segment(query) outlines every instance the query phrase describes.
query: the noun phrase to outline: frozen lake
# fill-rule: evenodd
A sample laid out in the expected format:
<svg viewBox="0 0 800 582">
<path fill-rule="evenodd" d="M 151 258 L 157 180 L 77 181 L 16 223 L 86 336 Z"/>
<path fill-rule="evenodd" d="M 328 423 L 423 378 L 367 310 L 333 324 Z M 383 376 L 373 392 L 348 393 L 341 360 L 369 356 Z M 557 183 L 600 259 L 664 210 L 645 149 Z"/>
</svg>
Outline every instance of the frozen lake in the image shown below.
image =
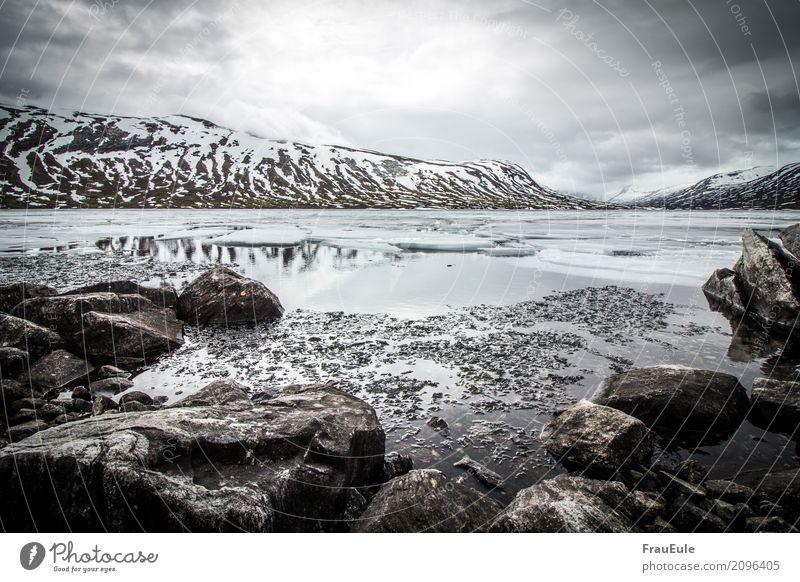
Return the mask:
<svg viewBox="0 0 800 582">
<path fill-rule="evenodd" d="M 599 211 L 476 211 L 60 210 L 56 211 L 4 211 L 0 216 L 0 282 L 31 280 L 64 288 L 109 277 L 133 277 L 154 282 L 163 278 L 180 288 L 206 263 L 225 263 L 269 285 L 288 310 L 282 322 L 268 329 L 246 329 L 216 332 L 189 330 L 185 348 L 140 372 L 135 386 L 175 399 L 220 374 L 230 374 L 259 391 L 292 382 L 334 381 L 376 406 L 387 433 L 387 448 L 412 452 L 417 467 L 435 467 L 458 476 L 451 463 L 468 453 L 508 479 L 505 496 L 559 468 L 544 453 L 537 435 L 555 407 L 590 396 L 605 376 L 622 369 L 668 362 L 735 373 L 749 391 L 754 378 L 768 374 L 793 376 L 797 363 L 780 355 L 780 347 L 733 336 L 726 318 L 710 311 L 700 287 L 714 269 L 732 266 L 740 254 L 740 232 L 748 226 L 769 235 L 800 220 L 800 212 L 728 211 L 721 212 Z M 699 459 L 722 477 L 744 468 L 797 466 L 797 451 L 788 439 L 746 423 L 727 441 L 664 454 Z M 448 430 L 437 430 L 428 423 L 433 415 L 446 420 Z"/>
<path fill-rule="evenodd" d="M 482 304 L 503 305 L 534 298 L 550 291 L 602 284 L 696 288 L 716 267 L 732 265 L 739 253 L 741 229 L 750 227 L 770 232 L 800 220 L 800 212 L 728 211 L 723 212 L 595 211 L 461 211 L 145 210 L 105 210 L 6 211 L 0 214 L 0 254 L 55 252 L 85 253 L 115 250 L 172 261 L 237 263 L 244 274 L 264 281 L 280 296 L 286 307 L 390 314 L 413 317 L 440 312 L 450 307 Z"/>
</svg>

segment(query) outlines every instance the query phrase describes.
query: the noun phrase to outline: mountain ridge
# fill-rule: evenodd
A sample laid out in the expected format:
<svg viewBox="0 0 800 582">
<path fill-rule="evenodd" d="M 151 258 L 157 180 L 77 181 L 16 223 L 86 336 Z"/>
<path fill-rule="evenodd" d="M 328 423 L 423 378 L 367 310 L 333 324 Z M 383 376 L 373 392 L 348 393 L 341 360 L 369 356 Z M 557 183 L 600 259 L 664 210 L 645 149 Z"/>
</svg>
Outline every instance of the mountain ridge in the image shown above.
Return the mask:
<svg viewBox="0 0 800 582">
<path fill-rule="evenodd" d="M 487 159 L 467 162 L 430 161 L 347 146 L 314 145 L 284 140 L 271 140 L 225 128 L 203 119 L 185 115 L 138 117 L 70 112 L 57 113 L 38 108 L 0 105 L 0 206 L 6 208 L 96 207 L 137 208 L 187 207 L 192 208 L 250 207 L 303 208 L 544 208 L 553 209 L 596 208 L 604 205 L 562 195 L 536 182 L 520 165 Z"/>
<path fill-rule="evenodd" d="M 800 209 L 800 163 L 791 163 L 775 169 L 764 166 L 714 174 L 687 186 L 669 187 L 646 193 L 630 201 L 625 205 L 636 208 L 691 209 L 701 210 L 724 209 Z"/>
</svg>

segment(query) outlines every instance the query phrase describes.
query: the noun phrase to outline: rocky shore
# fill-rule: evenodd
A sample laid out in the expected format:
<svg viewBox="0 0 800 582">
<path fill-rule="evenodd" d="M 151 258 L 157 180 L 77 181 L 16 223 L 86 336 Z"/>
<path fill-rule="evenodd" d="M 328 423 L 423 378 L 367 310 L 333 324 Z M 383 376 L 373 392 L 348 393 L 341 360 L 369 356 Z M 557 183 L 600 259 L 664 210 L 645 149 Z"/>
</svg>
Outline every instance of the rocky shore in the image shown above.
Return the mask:
<svg viewBox="0 0 800 582">
<path fill-rule="evenodd" d="M 492 369 L 505 347 L 500 336 L 474 347 L 484 357 L 463 371 L 486 385 L 497 406 L 548 413 L 539 438 L 561 472 L 522 489 L 505 504 L 496 498 L 507 478 L 467 455 L 454 462 L 478 485 L 433 469 L 415 469 L 408 454 L 387 454 L 387 430 L 378 411 L 359 394 L 328 383 L 278 384 L 266 389 L 221 378 L 172 403 L 132 388 L 131 372 L 166 361 L 185 350 L 184 326 L 189 327 L 195 349 L 212 349 L 215 329 L 279 329 L 284 311 L 279 299 L 263 284 L 217 266 L 182 287 L 142 285 L 132 280 L 95 281 L 63 292 L 45 285 L 15 283 L 0 287 L 0 380 L 3 386 L 0 425 L 0 521 L 6 531 L 212 531 L 501 532 L 796 532 L 800 521 L 800 469 L 736 472 L 722 480 L 696 461 L 667 462 L 664 451 L 723 443 L 747 421 L 795 439 L 800 421 L 800 383 L 783 378 L 757 378 L 750 395 L 737 377 L 717 371 L 670 365 L 636 368 L 620 364 L 588 398 L 571 403 L 560 393 L 554 412 L 504 374 L 510 366 L 528 366 L 524 353 L 507 354 L 503 369 Z M 714 305 L 790 337 L 800 309 L 794 275 L 794 226 L 776 242 L 746 230 L 742 258 L 732 271 L 717 270 L 703 289 Z M 582 310 L 568 310 L 574 326 L 590 325 L 609 342 L 623 342 L 636 325 L 651 326 L 656 312 L 647 306 L 623 331 L 596 314 L 610 307 L 587 292 L 581 296 Z M 426 416 L 429 429 L 446 438 L 451 428 L 444 417 Z M 520 312 L 505 308 L 492 310 L 491 317 L 521 324 Z M 428 345 L 427 353 L 453 357 L 455 346 Z M 549 335 L 526 337 L 540 357 Z M 531 324 L 554 305 L 529 305 Z M 308 338 L 307 349 L 324 342 Z M 511 390 L 522 398 L 504 400 Z M 471 321 L 486 315 L 475 309 Z"/>
</svg>

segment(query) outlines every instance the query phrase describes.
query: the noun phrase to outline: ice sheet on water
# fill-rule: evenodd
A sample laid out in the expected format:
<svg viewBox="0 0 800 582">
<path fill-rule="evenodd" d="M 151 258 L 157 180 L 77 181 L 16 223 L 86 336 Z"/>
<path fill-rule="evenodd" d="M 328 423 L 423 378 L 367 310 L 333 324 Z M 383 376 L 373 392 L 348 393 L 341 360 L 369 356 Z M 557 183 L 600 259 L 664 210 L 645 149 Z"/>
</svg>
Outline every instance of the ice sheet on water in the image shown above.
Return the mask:
<svg viewBox="0 0 800 582">
<path fill-rule="evenodd" d="M 296 246 L 303 242 L 310 234 L 309 230 L 287 225 L 272 225 L 255 228 L 248 228 L 234 231 L 222 236 L 210 238 L 206 242 L 216 245 L 237 247 L 242 246 L 264 247 L 273 246 Z"/>
<path fill-rule="evenodd" d="M 491 243 L 496 242 L 492 238 L 442 232 L 429 232 L 394 238 L 387 242 L 401 249 L 411 251 L 450 252 L 479 252 L 484 249 L 493 248 Z"/>
</svg>

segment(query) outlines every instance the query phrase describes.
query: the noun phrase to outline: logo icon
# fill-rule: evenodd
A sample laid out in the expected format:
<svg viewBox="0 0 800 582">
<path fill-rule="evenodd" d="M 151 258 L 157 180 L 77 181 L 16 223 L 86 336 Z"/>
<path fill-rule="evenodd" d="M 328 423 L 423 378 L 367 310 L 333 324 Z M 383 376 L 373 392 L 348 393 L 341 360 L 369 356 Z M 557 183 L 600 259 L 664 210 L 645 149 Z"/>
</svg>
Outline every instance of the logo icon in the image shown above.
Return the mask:
<svg viewBox="0 0 800 582">
<path fill-rule="evenodd" d="M 20 562 L 23 568 L 27 570 L 33 570 L 40 566 L 45 557 L 45 549 L 43 545 L 37 542 L 30 542 L 23 546 L 20 552 Z"/>
</svg>

